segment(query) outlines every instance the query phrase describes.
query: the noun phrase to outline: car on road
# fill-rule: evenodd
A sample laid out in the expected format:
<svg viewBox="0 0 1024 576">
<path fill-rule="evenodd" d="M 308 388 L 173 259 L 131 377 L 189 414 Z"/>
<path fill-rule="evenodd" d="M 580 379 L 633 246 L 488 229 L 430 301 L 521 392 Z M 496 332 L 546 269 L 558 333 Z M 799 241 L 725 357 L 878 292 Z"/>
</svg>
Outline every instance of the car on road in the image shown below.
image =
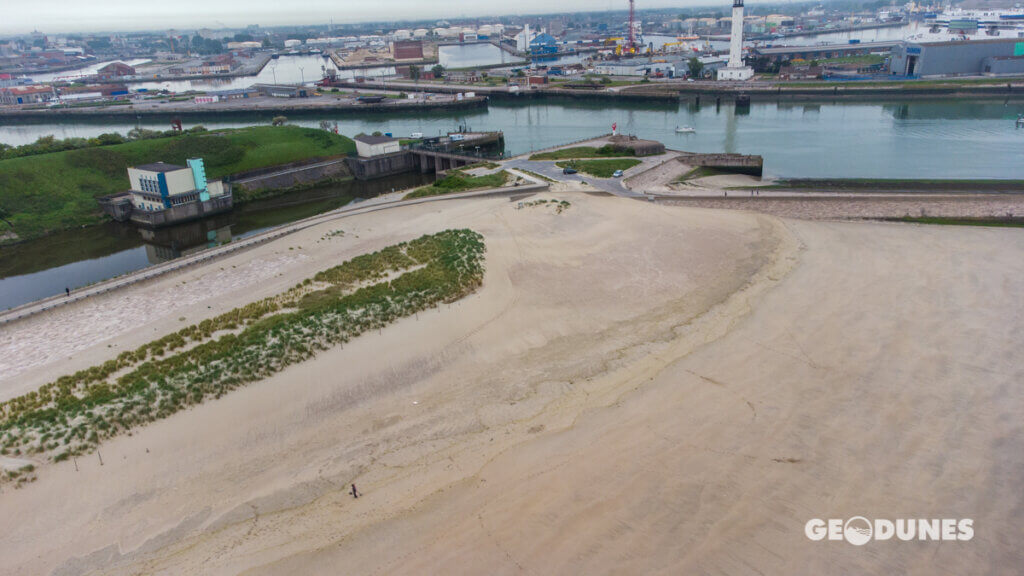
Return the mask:
<svg viewBox="0 0 1024 576">
<path fill-rule="evenodd" d="M 563 174 L 568 175 L 575 174 L 579 171 L 571 167 L 565 167 L 563 170 Z"/>
<path fill-rule="evenodd" d="M 620 170 L 616 170 L 613 174 L 614 179 L 615 178 L 619 178 L 623 176 L 623 172 L 620 168 Z"/>
</svg>

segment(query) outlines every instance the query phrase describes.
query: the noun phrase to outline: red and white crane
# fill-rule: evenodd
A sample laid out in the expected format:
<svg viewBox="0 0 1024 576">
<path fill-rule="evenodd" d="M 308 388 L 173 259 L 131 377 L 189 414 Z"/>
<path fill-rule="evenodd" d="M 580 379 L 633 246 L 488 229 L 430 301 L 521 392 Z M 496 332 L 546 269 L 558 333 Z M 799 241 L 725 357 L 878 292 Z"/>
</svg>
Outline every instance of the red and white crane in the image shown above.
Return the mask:
<svg viewBox="0 0 1024 576">
<path fill-rule="evenodd" d="M 635 29 L 635 11 L 634 0 L 629 0 L 628 38 L 628 46 L 631 53 L 637 52 Z"/>
</svg>

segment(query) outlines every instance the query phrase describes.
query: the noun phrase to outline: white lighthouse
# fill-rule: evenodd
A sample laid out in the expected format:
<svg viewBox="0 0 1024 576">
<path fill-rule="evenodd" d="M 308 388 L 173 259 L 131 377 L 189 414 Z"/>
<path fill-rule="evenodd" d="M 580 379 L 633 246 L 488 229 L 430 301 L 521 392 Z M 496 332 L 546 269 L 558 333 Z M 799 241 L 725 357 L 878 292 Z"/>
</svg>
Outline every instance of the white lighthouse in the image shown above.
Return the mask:
<svg viewBox="0 0 1024 576">
<path fill-rule="evenodd" d="M 731 26 L 729 59 L 726 67 L 717 70 L 717 80 L 736 80 L 740 81 L 749 80 L 754 74 L 752 68 L 743 64 L 742 53 L 744 10 L 743 0 L 734 0 Z"/>
</svg>

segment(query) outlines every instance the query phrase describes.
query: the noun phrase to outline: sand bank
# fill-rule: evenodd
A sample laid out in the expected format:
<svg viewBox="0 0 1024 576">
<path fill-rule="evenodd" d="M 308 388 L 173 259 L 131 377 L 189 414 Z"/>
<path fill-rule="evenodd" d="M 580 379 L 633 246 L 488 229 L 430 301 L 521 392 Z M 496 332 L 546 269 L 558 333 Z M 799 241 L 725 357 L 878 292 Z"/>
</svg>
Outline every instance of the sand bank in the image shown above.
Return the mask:
<svg viewBox="0 0 1024 576">
<path fill-rule="evenodd" d="M 1024 239 L 1018 231 L 876 224 L 787 222 L 739 211 L 712 211 L 577 194 L 548 195 L 573 202 L 563 214 L 494 198 L 409 207 L 342 220 L 149 285 L 155 293 L 220 272 L 296 255 L 267 279 L 220 292 L 189 306 L 188 322 L 283 289 L 314 271 L 363 252 L 448 227 L 470 227 L 484 235 L 488 246 L 485 286 L 476 294 L 449 307 L 407 319 L 242 390 L 104 444 L 99 456 L 43 467 L 35 484 L 0 494 L 0 552 L 10 573 L 398 573 L 724 573 L 1008 571 L 1024 562 L 1018 547 L 1022 506 L 1017 481 L 1024 469 L 1021 393 L 1024 273 Z M 807 518 L 858 515 L 974 517 L 977 537 L 969 543 L 884 543 L 865 548 L 809 541 L 802 534 Z M 178 309 L 73 354 L 70 363 L 103 360 L 116 347 L 178 327 Z M 20 386 L 37 386 L 66 362 L 52 359 L 22 372 Z M 339 227 L 345 236 L 317 242 L 325 232 Z M 346 489 L 354 481 L 365 496 L 353 501 Z"/>
</svg>

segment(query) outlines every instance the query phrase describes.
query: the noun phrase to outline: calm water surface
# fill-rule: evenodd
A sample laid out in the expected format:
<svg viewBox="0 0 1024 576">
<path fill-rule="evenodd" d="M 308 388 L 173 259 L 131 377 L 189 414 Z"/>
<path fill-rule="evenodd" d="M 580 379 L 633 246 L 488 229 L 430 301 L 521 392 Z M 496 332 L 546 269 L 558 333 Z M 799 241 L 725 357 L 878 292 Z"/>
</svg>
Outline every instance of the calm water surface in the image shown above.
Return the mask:
<svg viewBox="0 0 1024 576">
<path fill-rule="evenodd" d="M 1017 114 L 1024 114 L 1024 103 L 947 101 L 880 103 L 823 102 L 819 103 L 754 103 L 748 113 L 738 113 L 731 104 L 636 104 L 546 100 L 542 102 L 492 101 L 488 109 L 454 113 L 445 111 L 388 115 L 315 115 L 294 117 L 292 123 L 314 127 L 323 119 L 336 121 L 342 134 L 382 132 L 438 134 L 464 126 L 474 130 L 504 130 L 507 153 L 517 154 L 609 132 L 614 121 L 621 131 L 665 142 L 670 148 L 703 152 L 737 152 L 763 155 L 766 175 L 783 177 L 920 178 L 977 178 L 1024 179 L 1024 130 L 1013 127 Z M 185 254 L 191 251 L 334 208 L 357 198 L 421 183 L 419 175 L 408 175 L 409 179 L 347 185 L 290 196 L 284 201 L 250 204 L 227 216 L 151 234 L 116 224 L 66 232 L 45 239 L 0 249 L 0 309 L 62 292 L 65 286 L 75 288 Z M 0 123 L 0 143 L 23 144 L 52 133 L 60 138 L 129 131 L 135 124 L 123 121 L 72 121 L 41 123 Z M 201 123 L 210 128 L 269 124 L 272 114 L 222 119 L 183 117 L 186 127 Z M 673 129 L 678 125 L 694 126 L 696 134 L 677 135 Z M 143 127 L 167 129 L 162 121 L 142 120 Z"/>
<path fill-rule="evenodd" d="M 704 152 L 734 152 L 764 155 L 766 174 L 781 177 L 976 178 L 1024 179 L 1021 161 L 1024 148 L 1024 129 L 1015 129 L 1014 119 L 1024 112 L 1024 101 L 969 101 L 770 103 L 754 103 L 747 114 L 737 114 L 732 104 L 717 105 L 706 97 L 701 107 L 686 103 L 661 105 L 615 104 L 546 100 L 541 102 L 496 100 L 486 109 L 455 112 L 443 111 L 381 115 L 330 114 L 294 116 L 292 123 L 316 128 L 323 119 L 338 123 L 341 134 L 389 132 L 399 135 L 419 132 L 432 136 L 465 125 L 474 130 L 503 130 L 508 153 L 518 154 L 610 131 L 612 123 L 618 123 L 619 130 L 662 141 L 672 148 Z M 128 120 L 66 120 L 46 123 L 0 122 L 0 142 L 19 146 L 51 133 L 59 138 L 94 136 L 104 132 L 126 132 L 136 125 Z M 201 124 L 209 128 L 236 127 L 269 123 L 274 114 L 221 118 L 183 116 L 185 127 Z M 140 126 L 166 130 L 165 120 L 141 119 Z M 690 125 L 697 129 L 696 134 L 676 135 L 676 125 Z"/>
<path fill-rule="evenodd" d="M 402 189 L 427 183 L 431 178 L 417 173 L 367 182 L 352 182 L 295 193 L 288 196 L 243 204 L 230 213 L 195 222 L 153 231 L 113 222 L 98 226 L 66 231 L 37 240 L 11 246 L 0 246 L 0 310 L 65 292 L 65 287 L 74 289 L 190 254 L 200 250 L 251 236 L 267 229 L 321 213 L 395 189 Z"/>
</svg>

